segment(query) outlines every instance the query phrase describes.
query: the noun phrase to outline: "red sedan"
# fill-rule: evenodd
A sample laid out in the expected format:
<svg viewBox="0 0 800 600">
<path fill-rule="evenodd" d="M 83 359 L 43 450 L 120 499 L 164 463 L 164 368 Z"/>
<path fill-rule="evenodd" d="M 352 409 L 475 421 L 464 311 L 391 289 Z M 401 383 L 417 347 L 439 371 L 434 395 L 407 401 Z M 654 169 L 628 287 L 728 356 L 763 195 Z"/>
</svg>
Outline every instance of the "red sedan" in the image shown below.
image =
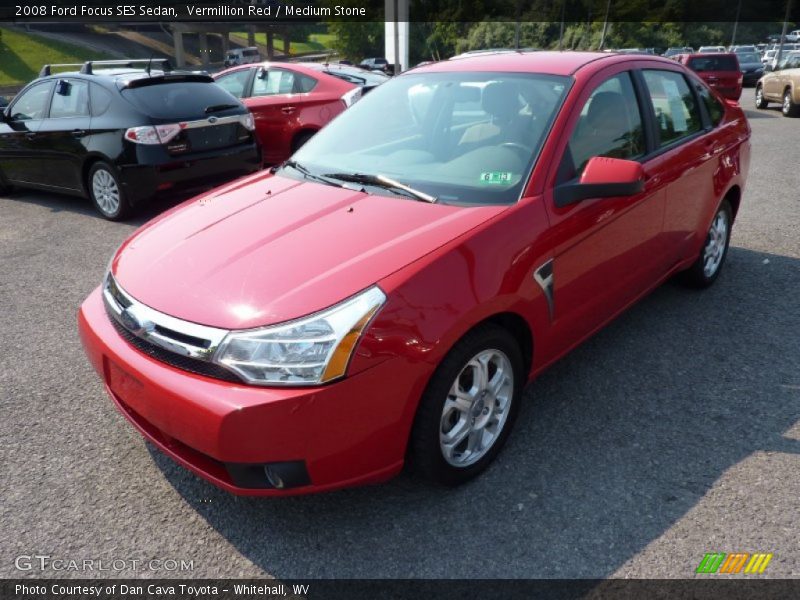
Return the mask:
<svg viewBox="0 0 800 600">
<path fill-rule="evenodd" d="M 512 430 L 526 383 L 665 280 L 679 273 L 692 286 L 709 287 L 720 275 L 743 192 L 750 159 L 749 124 L 740 108 L 727 104 L 691 71 L 672 60 L 636 55 L 536 52 L 488 55 L 420 67 L 383 84 L 325 128 L 280 168 L 244 178 L 187 202 L 156 218 L 131 236 L 115 254 L 105 280 L 80 307 L 79 330 L 87 353 L 119 411 L 146 437 L 181 464 L 231 493 L 259 495 L 301 494 L 387 480 L 409 460 L 423 476 L 450 486 L 471 479 L 491 463 Z"/>
<path fill-rule="evenodd" d="M 254 115 L 257 136 L 261 145 L 264 163 L 271 164 L 282 162 L 298 149 L 320 129 L 371 89 L 387 80 L 387 76 L 346 65 L 314 63 L 273 63 L 240 65 L 213 75 L 217 83 L 242 101 Z"/>
<path fill-rule="evenodd" d="M 737 55 L 733 53 L 701 53 L 699 54 L 682 54 L 674 58 L 694 71 L 711 87 L 715 89 L 724 97 L 731 100 L 738 101 L 742 93 L 743 81 L 743 75 L 741 71 Z"/>
</svg>

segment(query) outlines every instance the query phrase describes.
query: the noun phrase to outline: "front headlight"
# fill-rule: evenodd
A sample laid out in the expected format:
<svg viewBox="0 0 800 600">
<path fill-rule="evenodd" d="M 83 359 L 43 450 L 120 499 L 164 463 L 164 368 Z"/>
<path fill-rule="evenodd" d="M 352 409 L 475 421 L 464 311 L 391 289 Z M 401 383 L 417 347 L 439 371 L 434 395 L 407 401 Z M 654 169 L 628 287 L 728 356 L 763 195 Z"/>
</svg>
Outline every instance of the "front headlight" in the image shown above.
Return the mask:
<svg viewBox="0 0 800 600">
<path fill-rule="evenodd" d="M 373 287 L 335 306 L 310 316 L 287 323 L 255 330 L 232 332 L 228 334 L 214 355 L 215 362 L 235 372 L 249 383 L 261 385 L 309 385 L 327 382 L 344 375 L 352 353 L 363 331 L 385 301 L 387 296 L 377 287 Z"/>
</svg>

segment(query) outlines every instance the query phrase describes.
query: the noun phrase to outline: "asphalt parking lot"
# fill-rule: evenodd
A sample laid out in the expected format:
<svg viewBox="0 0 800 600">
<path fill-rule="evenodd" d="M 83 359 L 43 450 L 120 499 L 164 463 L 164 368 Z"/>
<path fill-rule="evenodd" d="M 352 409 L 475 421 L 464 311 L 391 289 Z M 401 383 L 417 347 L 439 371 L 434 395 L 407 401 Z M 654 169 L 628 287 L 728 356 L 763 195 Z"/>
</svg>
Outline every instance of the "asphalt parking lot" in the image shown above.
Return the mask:
<svg viewBox="0 0 800 600">
<path fill-rule="evenodd" d="M 2 547 L 0 577 L 30 576 L 357 577 L 508 578 L 569 577 L 690 577 L 706 552 L 774 552 L 765 576 L 800 577 L 800 476 L 800 145 L 800 119 L 786 119 L 776 110 L 749 112 L 753 129 L 753 161 L 725 272 L 711 290 L 696 293 L 669 282 L 551 369 L 529 388 L 515 431 L 496 464 L 481 478 L 456 490 L 437 489 L 405 475 L 386 485 L 317 496 L 271 500 L 237 498 L 212 487 L 149 447 L 114 408 L 84 356 L 76 331 L 76 307 L 101 279 L 113 249 L 156 210 L 124 225 L 98 219 L 87 200 L 23 191 L 0 200 L 0 418 Z M 191 572 L 108 571 L 97 573 L 17 571 L 14 558 L 32 553 L 70 559 L 192 560 Z M 743 105 L 750 107 L 752 90 L 745 90 Z"/>
</svg>

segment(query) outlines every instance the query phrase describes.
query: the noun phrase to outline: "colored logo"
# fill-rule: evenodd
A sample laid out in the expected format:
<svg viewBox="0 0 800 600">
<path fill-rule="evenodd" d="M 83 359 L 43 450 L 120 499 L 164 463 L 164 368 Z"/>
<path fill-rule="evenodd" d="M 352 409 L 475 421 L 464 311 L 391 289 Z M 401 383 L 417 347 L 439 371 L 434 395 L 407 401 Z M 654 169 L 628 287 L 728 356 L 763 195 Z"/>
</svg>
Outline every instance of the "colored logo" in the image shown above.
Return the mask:
<svg viewBox="0 0 800 600">
<path fill-rule="evenodd" d="M 773 553 L 732 553 L 728 554 L 724 553 L 706 553 L 696 570 L 696 573 L 705 574 L 723 573 L 728 574 L 737 574 L 741 572 L 748 574 L 757 574 L 764 573 L 773 556 Z"/>
</svg>

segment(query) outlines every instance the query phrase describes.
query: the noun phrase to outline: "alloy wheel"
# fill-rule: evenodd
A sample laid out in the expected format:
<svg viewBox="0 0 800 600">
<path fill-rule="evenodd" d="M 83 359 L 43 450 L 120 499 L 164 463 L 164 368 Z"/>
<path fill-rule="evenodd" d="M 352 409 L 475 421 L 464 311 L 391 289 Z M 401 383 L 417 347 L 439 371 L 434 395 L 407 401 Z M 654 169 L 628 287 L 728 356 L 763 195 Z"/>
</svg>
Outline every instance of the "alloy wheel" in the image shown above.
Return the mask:
<svg viewBox="0 0 800 600">
<path fill-rule="evenodd" d="M 514 392 L 514 372 L 508 356 L 500 350 L 488 349 L 480 352 L 467 362 L 452 384 L 441 415 L 439 439 L 442 455 L 449 465 L 461 468 L 470 466 L 485 456 L 500 436 L 507 420 Z"/>
<path fill-rule="evenodd" d="M 107 215 L 112 216 L 118 212 L 120 205 L 120 194 L 118 186 L 113 176 L 106 169 L 98 169 L 94 174 L 92 178 L 92 185 L 93 195 L 100 210 Z"/>
<path fill-rule="evenodd" d="M 716 273 L 720 266 L 724 257 L 728 241 L 728 232 L 729 226 L 727 212 L 720 210 L 717 214 L 709 230 L 706 244 L 703 255 L 703 272 L 706 277 L 711 277 Z"/>
</svg>

